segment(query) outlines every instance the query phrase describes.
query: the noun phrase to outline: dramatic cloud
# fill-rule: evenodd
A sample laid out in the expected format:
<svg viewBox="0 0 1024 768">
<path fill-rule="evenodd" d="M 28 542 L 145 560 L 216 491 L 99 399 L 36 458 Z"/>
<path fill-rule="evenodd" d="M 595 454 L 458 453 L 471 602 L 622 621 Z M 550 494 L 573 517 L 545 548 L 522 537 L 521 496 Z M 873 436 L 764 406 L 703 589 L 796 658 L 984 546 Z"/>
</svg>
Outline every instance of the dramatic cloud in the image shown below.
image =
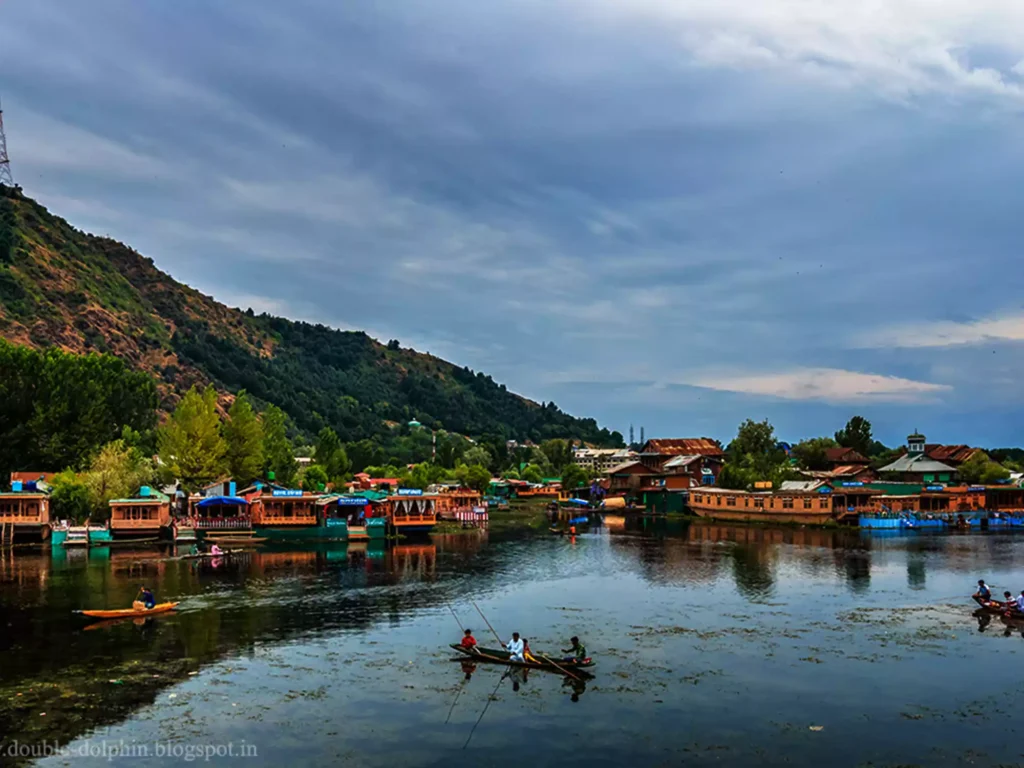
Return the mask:
<svg viewBox="0 0 1024 768">
<path fill-rule="evenodd" d="M 970 344 L 998 342 L 1024 342 L 1024 313 L 1014 315 L 964 322 L 945 321 L 898 326 L 869 334 L 857 340 L 858 344 L 865 347 L 889 347 L 912 348 L 945 347 Z"/>
<path fill-rule="evenodd" d="M 835 431 L 855 409 L 873 420 L 882 439 L 898 440 L 915 426 L 968 442 L 1012 442 L 1024 413 L 1019 398 L 1022 272 L 1018 269 L 1024 168 L 1019 122 L 1024 100 L 1024 4 L 1002 0 L 828 0 L 492 0 L 411 0 L 401 3 L 251 0 L 243 4 L 51 0 L 0 3 L 0 62 L 6 125 L 15 176 L 30 194 L 77 226 L 127 241 L 179 279 L 225 301 L 394 338 L 492 375 L 513 389 L 621 429 L 644 422 L 649 433 L 730 435 L 747 415 L 769 416 L 791 437 Z"/>
<path fill-rule="evenodd" d="M 686 382 L 694 386 L 716 390 L 774 397 L 790 400 L 822 400 L 834 403 L 851 403 L 888 402 L 911 403 L 934 401 L 936 394 L 949 390 L 948 386 L 915 381 L 896 377 L 875 375 L 838 369 L 800 369 L 780 373 L 725 376 L 706 375 L 694 378 Z"/>
</svg>

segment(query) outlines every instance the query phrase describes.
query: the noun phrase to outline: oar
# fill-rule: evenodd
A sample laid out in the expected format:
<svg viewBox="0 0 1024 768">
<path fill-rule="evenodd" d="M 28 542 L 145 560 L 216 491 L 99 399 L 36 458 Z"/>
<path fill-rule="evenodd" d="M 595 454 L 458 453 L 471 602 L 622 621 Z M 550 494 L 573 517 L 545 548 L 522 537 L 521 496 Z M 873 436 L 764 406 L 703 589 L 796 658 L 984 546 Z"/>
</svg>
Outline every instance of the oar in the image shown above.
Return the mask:
<svg viewBox="0 0 1024 768">
<path fill-rule="evenodd" d="M 449 601 L 445 597 L 445 602 L 447 606 L 451 612 L 457 623 L 462 631 L 465 632 L 465 629 L 458 618 L 454 610 Z"/>
<path fill-rule="evenodd" d="M 498 634 L 490 623 L 486 618 L 482 612 L 479 607 L 475 602 L 475 601 L 470 600 L 474 607 L 481 616 L 498 641 L 500 646 L 504 648 L 505 644 Z"/>
<path fill-rule="evenodd" d="M 477 727 L 480 723 L 485 715 L 490 703 L 496 694 L 498 689 L 509 673 L 507 670 L 501 677 L 488 699 L 480 716 L 474 725 L 463 747 L 464 751 L 467 747 Z"/>
<path fill-rule="evenodd" d="M 557 669 L 569 677 L 581 682 L 582 679 L 561 666 L 551 659 L 542 654 L 536 654 L 538 658 L 542 659 L 553 665 Z"/>
</svg>

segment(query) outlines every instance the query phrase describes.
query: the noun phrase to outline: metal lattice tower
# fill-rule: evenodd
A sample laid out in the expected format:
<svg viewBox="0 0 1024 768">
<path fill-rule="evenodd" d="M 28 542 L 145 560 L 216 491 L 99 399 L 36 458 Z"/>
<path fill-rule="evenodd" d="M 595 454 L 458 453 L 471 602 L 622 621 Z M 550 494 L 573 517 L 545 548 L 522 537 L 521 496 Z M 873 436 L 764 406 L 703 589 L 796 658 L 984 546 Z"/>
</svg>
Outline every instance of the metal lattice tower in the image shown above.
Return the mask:
<svg viewBox="0 0 1024 768">
<path fill-rule="evenodd" d="M 15 186 L 10 166 L 10 161 L 7 151 L 5 134 L 3 124 L 3 114 L 2 103 L 0 103 L 0 183 L 10 187 Z"/>
</svg>

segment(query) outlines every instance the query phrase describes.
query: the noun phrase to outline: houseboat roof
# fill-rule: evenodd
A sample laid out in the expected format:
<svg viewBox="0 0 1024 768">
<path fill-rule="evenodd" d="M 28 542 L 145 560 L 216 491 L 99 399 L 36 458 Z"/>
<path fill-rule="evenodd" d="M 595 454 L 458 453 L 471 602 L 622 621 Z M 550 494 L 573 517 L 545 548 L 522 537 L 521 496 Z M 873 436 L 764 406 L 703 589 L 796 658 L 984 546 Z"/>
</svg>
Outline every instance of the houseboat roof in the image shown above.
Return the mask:
<svg viewBox="0 0 1024 768">
<path fill-rule="evenodd" d="M 786 480 L 781 483 L 779 490 L 781 492 L 812 492 L 824 487 L 831 487 L 821 480 Z"/>
<path fill-rule="evenodd" d="M 879 472 L 917 472 L 924 473 L 947 472 L 951 473 L 956 470 L 948 465 L 930 458 L 926 455 L 912 455 L 904 454 L 891 463 L 879 469 Z"/>
<path fill-rule="evenodd" d="M 119 504 L 158 503 L 169 503 L 170 498 L 161 492 L 150 489 L 149 495 L 117 499 L 110 499 L 109 505 Z"/>
<path fill-rule="evenodd" d="M 248 506 L 249 501 L 244 498 L 236 496 L 217 496 L 213 497 L 205 497 L 194 505 L 200 507 L 217 506 Z"/>
<path fill-rule="evenodd" d="M 644 455 L 696 455 L 716 457 L 724 456 L 724 451 L 716 442 L 709 438 L 704 437 L 700 438 L 654 439 L 648 440 L 641 449 L 640 453 Z"/>
</svg>

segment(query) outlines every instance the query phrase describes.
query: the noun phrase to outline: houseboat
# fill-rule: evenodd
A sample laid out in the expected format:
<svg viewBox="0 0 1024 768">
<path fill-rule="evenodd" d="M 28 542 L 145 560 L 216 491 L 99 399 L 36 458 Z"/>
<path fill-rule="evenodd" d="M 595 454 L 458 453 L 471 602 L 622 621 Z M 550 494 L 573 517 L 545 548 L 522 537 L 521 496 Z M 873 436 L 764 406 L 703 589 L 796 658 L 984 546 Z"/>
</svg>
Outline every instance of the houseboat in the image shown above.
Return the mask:
<svg viewBox="0 0 1024 768">
<path fill-rule="evenodd" d="M 809 482 L 805 487 L 781 489 L 777 491 L 766 490 L 746 491 L 725 489 L 716 487 L 696 489 L 690 492 L 689 505 L 692 511 L 700 517 L 726 521 L 796 523 L 820 525 L 855 518 L 856 514 L 843 507 L 834 505 L 831 486 L 825 485 L 816 486 Z"/>
<path fill-rule="evenodd" d="M 189 523 L 198 538 L 204 538 L 208 535 L 227 534 L 250 534 L 253 529 L 252 509 L 249 500 L 241 496 L 218 496 L 200 497 L 196 496 L 189 499 Z"/>
<path fill-rule="evenodd" d="M 429 533 L 437 523 L 437 514 L 436 510 L 437 496 L 425 494 L 421 490 L 411 489 L 399 489 L 396 495 L 387 497 L 386 515 L 390 526 L 396 534 Z"/>
<path fill-rule="evenodd" d="M 479 509 L 482 505 L 482 497 L 480 493 L 472 489 L 457 487 L 448 487 L 442 486 L 437 489 L 435 508 L 438 518 L 444 520 L 459 520 L 464 518 L 467 513 L 473 513 L 475 509 Z"/>
<path fill-rule="evenodd" d="M 11 485 L 11 490 L 7 492 L 0 492 L 0 543 L 7 545 L 16 541 L 33 542 L 46 542 L 51 536 L 51 524 L 48 486 L 43 482 L 14 480 Z"/>
<path fill-rule="evenodd" d="M 316 503 L 318 516 L 321 521 L 319 538 L 331 540 L 357 541 L 386 538 L 387 519 L 384 515 L 384 505 L 379 503 L 382 499 L 369 497 L 381 495 L 369 490 L 365 495 L 329 495 L 321 497 Z"/>
<path fill-rule="evenodd" d="M 109 527 L 113 539 L 131 539 L 170 538 L 171 521 L 170 498 L 164 494 L 144 485 L 135 497 L 111 500 L 109 504 L 111 513 Z"/>
<path fill-rule="evenodd" d="M 296 489 L 290 489 L 258 483 L 254 487 L 240 492 L 252 502 L 254 530 L 257 536 L 278 540 L 320 538 L 325 529 L 321 526 L 316 502 L 320 499 L 321 494 L 315 494 Z"/>
</svg>

